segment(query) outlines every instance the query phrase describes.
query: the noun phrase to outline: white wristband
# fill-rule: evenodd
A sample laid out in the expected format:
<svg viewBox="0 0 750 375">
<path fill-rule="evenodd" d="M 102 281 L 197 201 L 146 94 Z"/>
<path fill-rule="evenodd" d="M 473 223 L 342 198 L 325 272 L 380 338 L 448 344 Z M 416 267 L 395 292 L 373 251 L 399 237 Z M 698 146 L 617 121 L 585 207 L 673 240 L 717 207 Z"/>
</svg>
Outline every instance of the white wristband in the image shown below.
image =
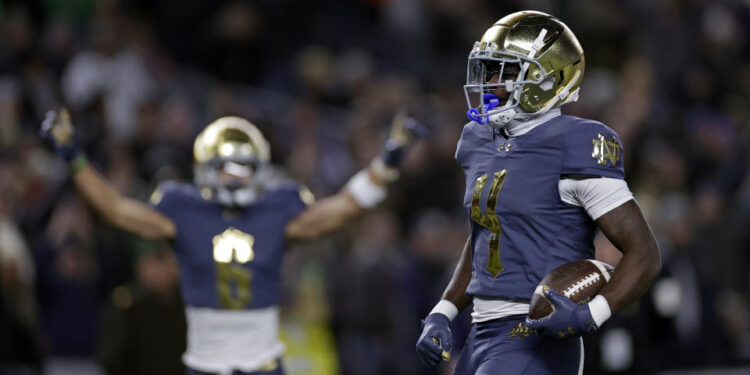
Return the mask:
<svg viewBox="0 0 750 375">
<path fill-rule="evenodd" d="M 458 310 L 456 306 L 452 302 L 445 299 L 441 299 L 435 306 L 430 313 L 431 314 L 436 313 L 440 313 L 448 317 L 449 321 L 452 321 L 458 314 Z"/>
<path fill-rule="evenodd" d="M 601 327 L 602 324 L 611 317 L 612 313 L 609 305 L 605 297 L 601 295 L 597 295 L 592 301 L 587 304 L 589 308 L 593 319 L 597 326 L 597 327 Z"/>
<path fill-rule="evenodd" d="M 364 208 L 370 208 L 374 207 L 385 199 L 387 195 L 386 187 L 375 184 L 370 178 L 367 170 L 361 170 L 351 178 L 347 184 L 347 189 L 359 205 Z"/>
</svg>

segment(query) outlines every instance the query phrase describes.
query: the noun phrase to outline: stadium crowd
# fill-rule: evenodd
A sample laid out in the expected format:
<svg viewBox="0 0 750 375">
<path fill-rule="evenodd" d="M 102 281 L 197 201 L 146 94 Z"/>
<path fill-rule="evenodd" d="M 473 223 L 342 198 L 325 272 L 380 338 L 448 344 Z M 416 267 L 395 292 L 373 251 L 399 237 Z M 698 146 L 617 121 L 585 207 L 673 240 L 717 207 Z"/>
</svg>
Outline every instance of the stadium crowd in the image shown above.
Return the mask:
<svg viewBox="0 0 750 375">
<path fill-rule="evenodd" d="M 394 111 L 405 109 L 431 129 L 431 136 L 408 157 L 402 176 L 384 205 L 321 242 L 293 248 L 284 269 L 285 296 L 283 334 L 288 350 L 286 365 L 289 374 L 428 374 L 413 351 L 420 323 L 447 283 L 467 233 L 467 214 L 462 208 L 463 174 L 453 157 L 467 109 L 463 94 L 467 53 L 484 30 L 503 14 L 522 9 L 537 9 L 555 14 L 577 33 L 588 59 L 579 102 L 564 106 L 564 113 L 596 119 L 615 129 L 622 137 L 627 179 L 660 241 L 663 273 L 640 302 L 612 318 L 598 335 L 586 336 L 586 374 L 647 374 L 670 370 L 743 366 L 750 370 L 750 121 L 750 3 L 738 1 L 633 0 L 628 2 L 529 0 L 501 2 L 432 0 L 282 1 L 7 0 L 0 3 L 0 374 L 184 374 L 179 358 L 185 346 L 185 320 L 179 294 L 177 268 L 168 243 L 147 243 L 110 227 L 94 216 L 72 189 L 67 168 L 36 135 L 45 111 L 65 105 L 70 109 L 90 159 L 124 194 L 146 200 L 160 180 L 192 180 L 192 141 L 201 128 L 220 115 L 240 115 L 255 123 L 271 142 L 272 159 L 319 196 L 332 194 L 377 153 Z M 457 349 L 464 340 L 469 317 L 464 313 L 455 323 Z M 596 245 L 602 258 L 616 264 L 617 254 L 604 239 Z"/>
</svg>

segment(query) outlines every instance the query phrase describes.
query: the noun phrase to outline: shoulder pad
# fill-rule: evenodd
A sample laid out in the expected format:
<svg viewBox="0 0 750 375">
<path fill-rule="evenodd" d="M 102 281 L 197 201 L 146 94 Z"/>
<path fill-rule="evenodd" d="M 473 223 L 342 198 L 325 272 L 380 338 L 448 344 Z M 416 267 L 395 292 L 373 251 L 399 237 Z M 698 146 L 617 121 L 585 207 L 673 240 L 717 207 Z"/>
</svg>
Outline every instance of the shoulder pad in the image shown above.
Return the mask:
<svg viewBox="0 0 750 375">
<path fill-rule="evenodd" d="M 160 204 L 163 199 L 167 196 L 178 194 L 183 195 L 189 195 L 196 189 L 194 184 L 170 180 L 171 181 L 165 181 L 160 183 L 152 193 L 149 199 L 149 203 L 155 206 Z"/>
<path fill-rule="evenodd" d="M 461 166 L 468 161 L 467 157 L 471 152 L 476 150 L 482 145 L 493 140 L 493 129 L 489 126 L 480 124 L 473 121 L 464 125 L 460 138 L 457 144 L 457 148 L 454 156 Z"/>
<path fill-rule="evenodd" d="M 310 206 L 315 203 L 316 199 L 314 195 L 308 187 L 304 185 L 299 185 L 298 190 L 300 198 L 301 201 L 305 203 L 305 205 L 309 207 Z"/>
</svg>

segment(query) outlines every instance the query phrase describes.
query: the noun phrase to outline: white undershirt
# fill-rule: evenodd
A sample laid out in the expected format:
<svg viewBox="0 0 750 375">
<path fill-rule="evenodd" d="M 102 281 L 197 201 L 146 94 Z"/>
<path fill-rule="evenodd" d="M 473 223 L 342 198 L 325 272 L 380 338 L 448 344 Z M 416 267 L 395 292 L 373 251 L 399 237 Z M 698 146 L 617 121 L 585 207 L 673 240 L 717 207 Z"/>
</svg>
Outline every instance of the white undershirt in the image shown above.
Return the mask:
<svg viewBox="0 0 750 375">
<path fill-rule="evenodd" d="M 601 177 L 581 180 L 564 179 L 559 181 L 558 188 L 561 199 L 564 203 L 584 208 L 592 220 L 596 220 L 603 215 L 633 198 L 632 194 L 624 180 L 612 178 Z"/>
<path fill-rule="evenodd" d="M 561 115 L 561 111 L 560 107 L 556 107 L 539 116 L 523 121 L 513 120 L 503 128 L 510 138 L 514 138 L 525 134 L 537 126 L 547 122 L 552 119 Z"/>
<path fill-rule="evenodd" d="M 566 179 L 560 180 L 558 186 L 561 199 L 564 203 L 584 208 L 590 217 L 595 220 L 613 209 L 634 198 L 625 181 L 620 179 L 600 177 L 580 180 Z M 473 301 L 474 309 L 471 315 L 474 323 L 487 321 L 513 315 L 527 314 L 530 306 L 526 303 L 521 303 L 487 299 L 475 297 Z M 504 128 L 509 137 L 516 137 L 525 134 L 537 126 L 542 124 L 562 114 L 559 108 L 554 108 L 541 116 L 522 122 L 513 121 Z"/>
<path fill-rule="evenodd" d="M 284 345 L 278 340 L 279 318 L 279 309 L 275 306 L 261 309 L 236 311 L 187 306 L 186 311 L 188 330 L 187 349 L 183 356 L 183 361 L 186 366 L 199 371 L 216 373 L 221 375 L 230 374 L 235 370 L 246 372 L 256 371 L 269 362 L 281 356 L 284 351 Z"/>
</svg>

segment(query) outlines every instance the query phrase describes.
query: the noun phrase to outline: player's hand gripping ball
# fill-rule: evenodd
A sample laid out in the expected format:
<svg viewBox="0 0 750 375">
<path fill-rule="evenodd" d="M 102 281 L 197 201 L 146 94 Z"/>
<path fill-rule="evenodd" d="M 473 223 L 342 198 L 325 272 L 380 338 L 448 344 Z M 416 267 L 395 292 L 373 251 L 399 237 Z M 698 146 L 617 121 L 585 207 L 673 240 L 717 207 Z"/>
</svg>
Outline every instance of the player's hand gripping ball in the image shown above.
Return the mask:
<svg viewBox="0 0 750 375">
<path fill-rule="evenodd" d="M 529 315 L 527 319 L 527 325 L 542 335 L 563 338 L 575 337 L 598 328 L 592 317 L 587 303 L 598 294 L 600 290 L 609 280 L 614 271 L 613 267 L 605 263 L 594 260 L 587 259 L 566 263 L 552 270 L 538 285 L 531 299 Z"/>
</svg>

